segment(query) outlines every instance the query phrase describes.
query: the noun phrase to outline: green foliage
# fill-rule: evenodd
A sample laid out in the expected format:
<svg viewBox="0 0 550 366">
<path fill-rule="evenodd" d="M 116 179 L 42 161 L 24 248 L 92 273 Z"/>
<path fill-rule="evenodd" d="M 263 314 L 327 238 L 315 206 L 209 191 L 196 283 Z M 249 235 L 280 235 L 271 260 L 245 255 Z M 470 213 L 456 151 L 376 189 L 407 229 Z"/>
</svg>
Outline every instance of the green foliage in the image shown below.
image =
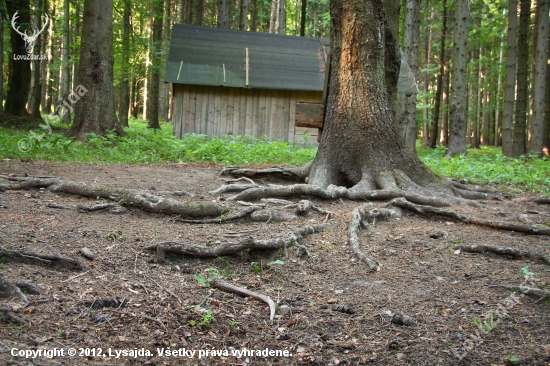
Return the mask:
<svg viewBox="0 0 550 366">
<path fill-rule="evenodd" d="M 284 261 L 279 260 L 275 260 L 275 261 L 270 262 L 266 265 L 269 267 L 273 266 L 274 265 L 284 265 Z"/>
<path fill-rule="evenodd" d="M 252 262 L 251 265 L 252 268 L 255 273 L 258 273 L 262 271 L 262 267 L 256 262 Z"/>
<path fill-rule="evenodd" d="M 520 269 L 521 273 L 526 277 L 529 277 L 534 275 L 534 273 L 529 271 L 529 266 L 525 266 Z"/>
<path fill-rule="evenodd" d="M 195 279 L 204 287 L 208 287 L 207 288 L 211 287 L 211 286 L 210 282 L 215 278 L 222 278 L 218 271 L 218 268 L 214 267 L 211 267 L 207 269 L 206 268 L 207 276 L 203 276 L 202 274 L 196 274 L 192 276 Z"/>
<path fill-rule="evenodd" d="M 516 363 L 522 360 L 521 359 L 519 356 L 515 355 L 505 355 L 504 358 L 505 358 L 510 362 L 508 363 L 512 364 Z"/>
<path fill-rule="evenodd" d="M 550 194 L 550 160 L 546 157 L 541 159 L 534 157 L 527 156 L 519 158 L 510 158 L 503 156 L 500 149 L 489 147 L 483 147 L 479 149 L 470 149 L 467 156 L 457 156 L 451 159 L 444 157 L 444 148 L 438 148 L 434 150 L 427 149 L 417 146 L 418 155 L 426 165 L 438 174 L 453 178 L 468 179 L 479 184 L 497 184 L 501 190 L 508 194 L 515 192 L 510 189 L 518 189 L 546 194 Z"/>
<path fill-rule="evenodd" d="M 488 334 L 495 328 L 498 323 L 498 321 L 497 323 L 498 317 L 497 313 L 491 311 L 487 314 L 486 315 L 484 320 L 478 317 L 474 317 L 472 320 L 472 324 L 474 325 L 481 330 Z"/>
</svg>

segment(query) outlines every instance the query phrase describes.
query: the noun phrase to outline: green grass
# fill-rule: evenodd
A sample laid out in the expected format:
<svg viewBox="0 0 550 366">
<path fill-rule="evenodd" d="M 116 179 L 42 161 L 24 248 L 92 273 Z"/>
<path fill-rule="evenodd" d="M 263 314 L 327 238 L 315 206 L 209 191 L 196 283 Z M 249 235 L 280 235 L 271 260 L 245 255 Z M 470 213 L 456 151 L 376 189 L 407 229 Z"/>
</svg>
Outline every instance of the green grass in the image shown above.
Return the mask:
<svg viewBox="0 0 550 366">
<path fill-rule="evenodd" d="M 468 155 L 449 158 L 444 157 L 444 149 L 440 148 L 433 150 L 425 149 L 417 146 L 417 153 L 427 166 L 440 175 L 454 178 L 467 179 L 478 184 L 495 184 L 505 193 L 512 194 L 519 190 L 550 194 L 550 161 L 547 156 L 541 159 L 534 157 L 508 158 L 503 155 L 500 148 L 486 147 L 479 149 L 468 149 Z"/>
<path fill-rule="evenodd" d="M 228 136 L 221 138 L 213 138 L 202 135 L 188 134 L 181 140 L 172 136 L 172 125 L 163 123 L 161 131 L 148 129 L 146 122 L 130 119 L 130 127 L 126 129 L 127 136 L 119 137 L 111 133 L 104 136 L 89 135 L 85 143 L 77 142 L 72 139 L 63 137 L 63 133 L 68 127 L 45 115 L 56 132 L 50 133 L 47 129 L 35 131 L 35 135 L 23 130 L 0 128 L 0 158 L 116 164 L 142 164 L 176 162 L 213 162 L 225 165 L 279 164 L 301 165 L 313 159 L 316 153 L 316 148 L 305 148 L 299 145 L 279 141 L 270 142 L 265 138 L 255 139 L 249 136 Z M 458 156 L 451 159 L 445 158 L 443 149 L 428 150 L 417 146 L 418 155 L 433 171 L 440 175 L 455 178 L 468 179 L 478 184 L 496 184 L 504 193 L 511 194 L 521 191 L 529 191 L 550 194 L 550 162 L 548 158 L 525 157 L 514 159 L 503 156 L 500 149 L 485 147 L 478 149 L 470 149 L 467 156 Z M 29 151 L 23 151 L 17 146 L 22 141 L 27 142 L 27 147 L 31 147 Z M 34 136 L 45 135 L 40 139 Z"/>
</svg>

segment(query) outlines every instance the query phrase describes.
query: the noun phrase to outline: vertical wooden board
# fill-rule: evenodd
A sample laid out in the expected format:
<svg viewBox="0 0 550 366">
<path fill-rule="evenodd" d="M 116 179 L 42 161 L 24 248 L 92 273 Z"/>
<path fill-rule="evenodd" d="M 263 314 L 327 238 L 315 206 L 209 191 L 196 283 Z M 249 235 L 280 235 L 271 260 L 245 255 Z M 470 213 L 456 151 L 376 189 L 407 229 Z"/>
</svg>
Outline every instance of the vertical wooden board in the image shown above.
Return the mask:
<svg viewBox="0 0 550 366">
<path fill-rule="evenodd" d="M 262 135 L 258 135 L 258 130 L 260 127 L 260 94 L 257 90 L 254 94 L 254 101 L 253 99 L 254 106 L 252 109 L 252 126 L 254 126 L 254 128 L 256 135 L 260 136 Z"/>
<path fill-rule="evenodd" d="M 288 133 L 288 137 L 287 137 L 289 142 L 295 142 L 295 126 L 296 100 L 296 91 L 290 91 L 289 102 L 289 108 Z"/>
<path fill-rule="evenodd" d="M 182 124 L 183 120 L 182 119 L 182 111 L 181 109 L 183 97 L 183 89 L 181 85 L 177 84 L 178 85 L 174 85 L 174 100 L 172 116 L 173 126 L 173 132 L 175 137 L 181 138 Z"/>
<path fill-rule="evenodd" d="M 266 90 L 263 89 L 259 91 L 259 107 L 258 118 L 257 122 L 253 124 L 252 129 L 252 136 L 257 137 L 261 136 L 262 127 L 267 121 L 267 104 L 268 102 L 266 94 Z"/>
<path fill-rule="evenodd" d="M 195 120 L 194 133 L 196 134 L 200 134 L 204 117 L 202 107 L 203 109 L 203 86 L 196 86 L 196 90 L 195 113 L 196 113 Z"/>
<path fill-rule="evenodd" d="M 235 135 L 240 135 L 239 129 L 240 111 L 240 100 L 241 96 L 244 91 L 244 89 L 240 88 L 235 88 L 234 93 L 234 98 L 233 96 L 234 101 L 233 106 L 232 128 L 232 133 Z"/>
<path fill-rule="evenodd" d="M 270 105 L 271 105 L 269 116 L 269 123 L 266 127 L 266 131 L 265 133 L 269 141 L 273 141 L 275 139 L 274 136 L 276 133 L 278 123 L 277 118 L 277 114 L 279 95 L 281 91 L 277 90 L 272 90 L 271 95 L 271 101 Z"/>
<path fill-rule="evenodd" d="M 209 136 L 213 136 L 214 130 L 214 125 L 215 103 L 215 88 L 213 87 L 208 87 L 207 90 L 208 99 L 207 112 L 206 129 L 205 134 Z"/>
<path fill-rule="evenodd" d="M 197 87 L 196 85 L 192 85 L 189 89 L 189 122 L 188 129 L 187 133 L 195 133 L 196 122 L 197 118 L 196 108 L 197 92 Z"/>
<path fill-rule="evenodd" d="M 189 92 L 190 86 L 188 85 L 184 85 L 184 88 L 182 110 L 183 119 L 182 130 L 181 134 L 183 135 L 189 132 Z"/>
<path fill-rule="evenodd" d="M 207 130 L 208 122 L 208 113 L 209 95 L 209 91 L 210 87 L 206 86 L 201 86 L 201 119 L 199 133 L 202 134 L 206 134 Z"/>
<path fill-rule="evenodd" d="M 226 88 L 227 100 L 225 123 L 226 125 L 226 129 L 225 133 L 228 134 L 234 135 L 233 128 L 233 124 L 234 104 L 235 92 L 235 88 Z"/>
<path fill-rule="evenodd" d="M 252 126 L 255 124 L 253 112 L 254 108 L 254 95 L 257 93 L 253 90 L 248 90 L 248 91 L 246 95 L 246 112 L 245 119 L 246 117 L 245 130 L 245 134 L 247 130 L 250 131 L 252 130 Z"/>
<path fill-rule="evenodd" d="M 238 131 L 239 131 L 239 135 L 242 136 L 246 134 L 246 128 L 247 124 L 246 117 L 247 99 L 249 94 L 250 94 L 250 90 L 248 89 L 242 89 L 241 95 L 239 103 L 240 103 Z"/>
<path fill-rule="evenodd" d="M 228 92 L 227 88 L 223 87 L 220 90 L 221 101 L 220 110 L 220 126 L 219 135 L 222 136 L 227 134 L 228 132 L 227 109 L 228 99 Z"/>
<path fill-rule="evenodd" d="M 214 117 L 214 129 L 212 133 L 213 136 L 221 137 L 221 132 L 220 132 L 222 128 L 221 123 L 221 110 L 222 94 L 222 90 L 221 92 L 222 86 L 221 88 L 220 86 L 215 88 L 215 95 L 214 106 L 215 110 Z"/>
<path fill-rule="evenodd" d="M 281 140 L 285 141 L 288 141 L 289 130 L 290 108 L 290 99 L 291 91 L 286 90 L 288 91 L 284 91 L 283 100 L 283 104 L 281 124 L 281 136 L 277 138 L 283 139 Z"/>
</svg>

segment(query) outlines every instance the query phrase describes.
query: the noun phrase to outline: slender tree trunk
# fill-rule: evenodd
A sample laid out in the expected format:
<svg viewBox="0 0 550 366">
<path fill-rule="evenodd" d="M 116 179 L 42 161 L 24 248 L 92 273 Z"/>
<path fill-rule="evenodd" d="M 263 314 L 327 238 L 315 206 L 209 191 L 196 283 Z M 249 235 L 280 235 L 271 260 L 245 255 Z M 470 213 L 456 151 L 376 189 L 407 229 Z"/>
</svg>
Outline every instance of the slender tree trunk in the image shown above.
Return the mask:
<svg viewBox="0 0 550 366">
<path fill-rule="evenodd" d="M 517 0 L 509 0 L 508 15 L 507 44 L 507 56 L 505 90 L 502 127 L 502 151 L 505 156 L 513 156 L 513 151 L 512 130 L 514 111 L 516 80 L 516 69 L 517 17 Z"/>
<path fill-rule="evenodd" d="M 249 0 L 241 0 L 240 7 L 239 26 L 239 30 L 243 30 L 246 31 L 248 26 L 248 22 L 249 4 Z"/>
<path fill-rule="evenodd" d="M 4 66 L 3 68 L 4 62 L 4 26 L 5 16 L 4 9 L 0 9 L 0 114 L 4 109 L 3 105 L 4 99 L 4 95 L 3 91 L 4 87 Z"/>
<path fill-rule="evenodd" d="M 218 0 L 218 8 L 217 23 L 217 27 L 226 29 L 229 28 L 229 1 L 227 0 Z"/>
<path fill-rule="evenodd" d="M 80 97 L 75 103 L 75 117 L 74 122 L 67 134 L 76 138 L 81 141 L 85 140 L 88 133 L 95 133 L 102 136 L 107 130 L 115 130 L 120 134 L 125 134 L 116 117 L 113 88 L 113 0 L 85 0 L 84 4 L 82 38 L 80 52 L 79 81 L 82 87 L 76 89 L 74 95 Z"/>
<path fill-rule="evenodd" d="M 300 27 L 300 36 L 304 37 L 305 35 L 306 16 L 307 4 L 307 0 L 301 0 L 301 8 Z"/>
<path fill-rule="evenodd" d="M 527 117 L 528 95 L 528 68 L 529 46 L 529 31 L 531 0 L 520 0 L 520 16 L 518 36 L 517 79 L 516 112 L 512 156 L 519 156 L 526 153 L 526 137 Z"/>
<path fill-rule="evenodd" d="M 428 146 L 430 141 L 429 130 L 429 108 L 426 107 L 429 105 L 429 92 L 430 72 L 426 71 L 424 74 L 424 80 L 423 87 L 424 97 L 423 120 L 423 127 L 422 142 L 423 146 Z M 425 69 L 429 69 L 431 66 L 431 58 L 433 39 L 433 21 L 435 14 L 435 7 L 431 5 L 429 34 L 426 39 L 425 46 Z"/>
<path fill-rule="evenodd" d="M 441 121 L 440 140 L 440 144 L 444 146 L 448 146 L 449 124 L 449 103 L 450 81 L 450 71 L 449 67 L 450 53 L 447 49 L 445 56 L 444 70 L 443 85 L 443 90 L 441 112 L 442 116 Z"/>
<path fill-rule="evenodd" d="M 66 101 L 69 94 L 70 86 L 69 59 L 69 39 L 70 29 L 69 18 L 70 4 L 69 0 L 64 0 L 63 7 L 64 11 L 63 18 L 63 26 L 62 43 L 61 56 L 62 60 L 61 73 L 61 84 L 60 86 L 62 99 Z M 71 124 L 71 111 L 67 109 L 62 116 L 62 122 L 65 124 Z"/>
<path fill-rule="evenodd" d="M 74 23 L 75 27 L 73 38 L 77 40 L 80 35 L 81 23 L 81 3 L 77 1 L 75 9 L 76 19 Z M 78 77 L 78 63 L 73 60 L 72 85 L 74 91 L 79 84 Z"/>
<path fill-rule="evenodd" d="M 149 128 L 160 129 L 159 118 L 159 95 L 160 75 L 161 59 L 159 55 L 162 44 L 162 33 L 163 11 L 163 0 L 155 0 L 153 13 L 154 17 L 152 33 L 151 62 L 151 66 L 150 107 L 150 116 L 148 126 Z"/>
<path fill-rule="evenodd" d="M 434 104 L 434 111 L 432 123 L 432 131 L 430 135 L 430 142 L 429 147 L 433 149 L 437 144 L 437 140 L 439 133 L 439 118 L 441 102 L 441 98 L 443 77 L 445 54 L 445 43 L 447 23 L 447 0 L 443 0 L 442 3 L 443 10 L 442 17 L 442 26 L 440 42 L 440 51 L 436 84 L 436 90 Z"/>
<path fill-rule="evenodd" d="M 31 75 L 30 60 L 14 60 L 14 55 L 28 55 L 26 44 L 21 35 L 17 33 L 13 27 L 10 27 L 10 34 L 12 54 L 9 58 L 9 67 L 8 90 L 5 105 L 5 111 L 9 114 L 16 116 L 24 116 L 28 115 L 26 108 L 27 97 L 30 89 Z M 27 25 L 31 23 L 30 18 L 30 7 L 29 0 L 15 0 L 7 3 L 8 16 L 12 20 L 14 14 L 18 11 L 18 18 L 15 22 L 19 25 Z"/>
<path fill-rule="evenodd" d="M 204 16 L 205 0 L 193 0 L 192 19 L 192 23 L 195 25 L 199 25 L 199 26 L 203 25 L 204 20 Z"/>
<path fill-rule="evenodd" d="M 160 84 L 159 112 L 159 117 L 167 121 L 169 120 L 170 100 L 170 84 L 161 81 Z M 164 9 L 165 14 L 164 19 L 164 23 L 162 33 L 162 37 L 163 49 L 168 49 L 171 35 L 171 18 L 172 0 L 164 0 Z M 162 65 L 161 74 L 163 69 L 164 71 L 166 67 L 166 62 L 167 56 L 163 56 L 161 61 Z"/>
<path fill-rule="evenodd" d="M 485 146 L 491 145 L 490 134 L 490 115 L 488 110 L 489 106 L 489 98 L 490 94 L 489 87 L 487 79 L 488 79 L 489 71 L 487 67 L 483 72 L 483 89 L 482 106 L 481 140 L 481 144 Z"/>
<path fill-rule="evenodd" d="M 547 61 L 547 55 L 549 12 L 548 0 L 537 0 L 536 10 L 538 15 L 536 24 L 537 34 L 535 41 L 535 56 L 533 61 L 535 70 L 533 80 L 533 107 L 532 118 L 529 131 L 529 152 L 542 157 L 543 151 L 544 113 L 545 89 Z"/>
<path fill-rule="evenodd" d="M 270 21 L 269 24 L 269 33 L 275 33 L 276 27 L 275 23 L 276 23 L 277 16 L 277 12 L 278 0 L 272 0 L 271 3 Z"/>
<path fill-rule="evenodd" d="M 276 27 L 276 33 L 279 34 L 285 34 L 286 32 L 286 0 L 278 0 L 277 14 Z"/>
<path fill-rule="evenodd" d="M 449 143 L 447 153 L 448 156 L 452 157 L 463 154 L 467 154 L 465 134 L 466 132 L 466 99 L 467 83 L 466 79 L 467 71 L 467 62 L 468 56 L 467 52 L 469 17 L 469 0 L 456 0 L 456 29 L 454 33 L 454 44 L 453 61 L 450 102 L 450 114 L 451 118 L 450 123 Z"/>
<path fill-rule="evenodd" d="M 120 86 L 120 98 L 118 112 L 118 117 L 122 127 L 128 127 L 128 118 L 130 99 L 129 89 L 130 69 L 130 64 L 128 58 L 123 57 L 121 65 Z M 122 46 L 122 51 L 123 55 L 130 55 L 130 34 L 131 0 L 124 0 L 123 19 Z"/>
<path fill-rule="evenodd" d="M 497 85 L 497 91 L 495 95 L 496 103 L 495 119 L 494 134 L 494 147 L 498 147 L 500 138 L 499 139 L 500 133 L 500 115 L 501 109 L 500 102 L 500 98 L 502 86 L 502 68 L 501 66 L 503 62 L 503 58 L 504 42 L 505 41 L 501 40 L 499 54 L 498 78 Z"/>
<path fill-rule="evenodd" d="M 545 92 L 545 111 L 544 115 L 543 136 L 543 149 L 544 153 L 548 156 L 550 155 L 550 87 L 547 86 L 550 84 L 550 63 L 548 63 L 546 73 L 546 85 L 547 85 Z M 550 33 L 548 37 L 547 49 L 550 53 Z"/>
<path fill-rule="evenodd" d="M 42 119 L 40 109 L 42 85 L 40 75 L 41 67 L 41 63 L 47 61 L 38 59 L 32 61 L 32 77 L 33 81 L 30 93 L 29 104 L 29 111 L 32 116 L 39 119 Z M 41 0 L 34 0 L 35 6 L 34 29 L 41 29 L 42 25 L 41 23 L 42 19 Z M 34 49 L 34 54 L 39 56 L 42 52 L 42 37 L 39 36 L 36 41 Z M 46 28 L 44 31 L 47 32 Z"/>
<path fill-rule="evenodd" d="M 256 32 L 258 28 L 257 19 L 258 21 L 258 0 L 252 0 L 252 8 L 251 21 L 251 25 L 249 30 L 253 32 Z"/>
</svg>

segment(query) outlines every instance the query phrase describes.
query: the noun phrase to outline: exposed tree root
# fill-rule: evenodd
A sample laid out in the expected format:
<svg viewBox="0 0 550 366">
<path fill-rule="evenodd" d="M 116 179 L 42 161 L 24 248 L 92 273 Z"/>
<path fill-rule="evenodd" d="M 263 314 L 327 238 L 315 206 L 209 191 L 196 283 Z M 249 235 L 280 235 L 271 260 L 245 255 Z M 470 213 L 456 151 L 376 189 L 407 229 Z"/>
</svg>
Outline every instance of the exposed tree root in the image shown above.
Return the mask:
<svg viewBox="0 0 550 366">
<path fill-rule="evenodd" d="M 240 192 L 253 188 L 260 188 L 260 186 L 255 184 L 226 184 L 228 185 L 224 185 L 213 191 L 207 192 L 210 194 L 220 194 L 230 192 Z"/>
<path fill-rule="evenodd" d="M 219 279 L 212 279 L 210 282 L 211 285 L 222 290 L 229 292 L 238 294 L 242 296 L 249 296 L 262 301 L 269 305 L 270 311 L 270 320 L 272 325 L 275 313 L 275 305 L 272 299 L 268 296 L 264 295 L 230 284 Z"/>
<path fill-rule="evenodd" d="M 484 193 L 493 194 L 497 194 L 497 192 L 491 189 L 481 187 L 477 186 L 473 187 L 466 184 L 452 180 L 451 183 L 454 188 L 457 188 L 462 190 L 479 192 Z"/>
<path fill-rule="evenodd" d="M 325 214 L 330 213 L 328 212 L 322 208 L 315 205 L 310 201 L 308 200 L 302 200 L 297 203 L 287 204 L 289 205 L 284 206 L 284 208 L 296 208 L 296 214 L 300 216 L 304 216 L 312 210 L 314 210 L 320 213 Z"/>
<path fill-rule="evenodd" d="M 0 311 L 1 317 L 4 322 L 13 323 L 23 325 L 21 324 L 25 324 L 25 321 L 24 321 L 15 315 L 10 307 L 6 305 L 1 305 L 0 307 Z"/>
<path fill-rule="evenodd" d="M 179 219 L 176 221 L 187 223 L 198 223 L 202 224 L 211 223 L 223 223 L 245 217 L 249 215 L 255 211 L 262 209 L 264 207 L 261 205 L 251 205 L 238 212 L 232 214 L 224 215 L 223 214 L 216 218 L 210 219 L 203 219 L 193 220 Z"/>
<path fill-rule="evenodd" d="M 220 256 L 231 255 L 237 254 L 247 249 L 260 250 L 274 250 L 287 247 L 293 244 L 298 243 L 306 236 L 324 230 L 328 225 L 323 223 L 322 225 L 304 226 L 297 229 L 290 235 L 286 239 L 280 238 L 261 240 L 256 240 L 250 237 L 238 243 L 232 243 L 211 247 L 205 247 L 204 245 L 190 244 L 167 241 L 150 246 L 145 249 L 150 250 L 156 250 L 158 261 L 165 261 L 166 257 L 166 253 L 173 253 L 193 256 L 203 258 L 212 258 Z"/>
<path fill-rule="evenodd" d="M 542 290 L 541 289 L 524 286 L 512 286 L 496 285 L 499 287 L 505 288 L 509 290 L 517 291 L 537 300 L 536 302 L 539 303 L 550 300 L 550 291 Z"/>
<path fill-rule="evenodd" d="M 538 198 L 534 200 L 535 203 L 542 204 L 550 204 L 550 197 L 543 196 L 543 197 Z"/>
<path fill-rule="evenodd" d="M 401 217 L 401 211 L 394 209 L 374 208 L 372 204 L 366 204 L 359 207 L 352 212 L 352 219 L 350 224 L 348 227 L 348 241 L 356 257 L 367 265 L 371 271 L 379 271 L 380 267 L 378 263 L 369 258 L 361 251 L 358 236 L 359 231 L 361 226 L 367 228 L 371 220 L 373 222 L 378 219 L 383 220 Z"/>
<path fill-rule="evenodd" d="M 170 198 L 161 197 L 142 190 L 129 189 L 129 190 L 113 188 L 101 185 L 93 185 L 89 186 L 83 183 L 67 182 L 53 178 L 15 177 L 0 176 L 0 177 L 14 183 L 1 184 L 0 187 L 9 190 L 17 190 L 29 188 L 46 188 L 52 192 L 69 194 L 92 198 L 103 198 L 140 209 L 147 212 L 156 213 L 179 215 L 183 217 L 208 217 L 217 216 L 229 211 L 229 208 L 214 204 L 205 202 L 197 203 L 176 201 Z M 173 195 L 175 192 L 165 192 Z"/>
<path fill-rule="evenodd" d="M 283 168 L 276 167 L 265 169 L 256 170 L 250 169 L 244 169 L 233 167 L 223 169 L 220 175 L 228 175 L 252 178 L 263 177 L 279 177 L 277 178 L 287 179 L 304 182 L 309 174 L 312 162 L 309 162 L 300 167 Z"/>
<path fill-rule="evenodd" d="M 418 205 L 410 202 L 403 198 L 398 198 L 391 201 L 392 204 L 403 209 L 407 209 L 419 214 L 424 215 L 430 214 L 449 217 L 465 223 L 505 230 L 522 232 L 530 234 L 541 235 L 550 235 L 550 228 L 541 227 L 536 225 L 526 225 L 517 223 L 496 221 L 478 218 L 457 212 L 435 207 Z"/>
<path fill-rule="evenodd" d="M 64 268 L 64 269 L 77 270 L 81 271 L 85 268 L 84 265 L 77 260 L 57 254 L 40 254 L 32 252 L 9 250 L 3 247 L 0 247 L 0 257 L 1 257 L 9 261 L 19 261 L 23 260 L 30 263 L 51 266 L 59 269 Z"/>
<path fill-rule="evenodd" d="M 302 184 L 297 184 L 288 186 L 276 186 L 248 189 L 236 195 L 227 198 L 228 202 L 237 200 L 252 201 L 264 198 L 279 198 L 299 196 L 312 196 L 327 200 L 332 200 L 341 198 L 345 198 L 353 200 L 387 200 L 400 197 L 403 197 L 409 201 L 420 204 L 441 207 L 445 207 L 464 202 L 463 200 L 455 197 L 448 196 L 444 197 L 428 196 L 416 193 L 412 191 L 407 191 L 396 189 L 387 189 L 364 191 L 349 189 L 339 186 L 330 186 L 326 189 L 314 185 Z"/>
<path fill-rule="evenodd" d="M 507 247 L 501 247 L 490 245 L 460 245 L 454 247 L 455 250 L 459 249 L 466 252 L 478 253 L 482 253 L 489 252 L 496 254 L 501 255 L 511 256 L 515 258 L 528 258 L 535 261 L 550 265 L 550 258 L 535 252 L 525 251 L 513 248 Z"/>
</svg>

